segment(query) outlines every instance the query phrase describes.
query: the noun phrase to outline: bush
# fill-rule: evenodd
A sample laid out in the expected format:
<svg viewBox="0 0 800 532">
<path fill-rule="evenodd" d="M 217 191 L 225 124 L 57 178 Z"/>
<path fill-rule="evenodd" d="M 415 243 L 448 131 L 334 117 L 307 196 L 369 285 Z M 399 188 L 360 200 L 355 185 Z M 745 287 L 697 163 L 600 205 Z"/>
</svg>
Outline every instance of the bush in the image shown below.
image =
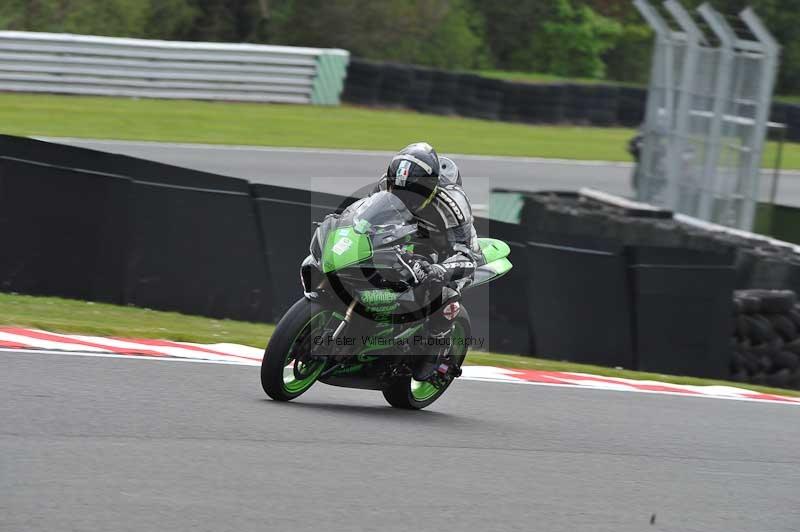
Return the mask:
<svg viewBox="0 0 800 532">
<path fill-rule="evenodd" d="M 555 0 L 555 16 L 542 24 L 541 38 L 536 40 L 535 47 L 537 54 L 541 59 L 544 72 L 567 77 L 581 77 L 604 78 L 606 67 L 603 61 L 603 54 L 613 47 L 622 33 L 622 27 L 618 22 L 598 14 L 587 5 L 572 6 L 569 0 Z"/>
</svg>

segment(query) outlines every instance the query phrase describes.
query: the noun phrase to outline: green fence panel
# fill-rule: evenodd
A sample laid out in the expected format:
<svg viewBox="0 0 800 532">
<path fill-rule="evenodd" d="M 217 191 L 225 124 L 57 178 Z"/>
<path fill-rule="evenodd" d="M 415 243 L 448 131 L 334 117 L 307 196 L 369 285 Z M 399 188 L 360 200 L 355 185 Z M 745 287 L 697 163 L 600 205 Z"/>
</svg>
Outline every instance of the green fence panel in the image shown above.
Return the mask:
<svg viewBox="0 0 800 532">
<path fill-rule="evenodd" d="M 521 211 L 524 203 L 523 194 L 517 192 L 491 191 L 489 209 L 489 219 L 518 224 L 520 221 Z"/>
<path fill-rule="evenodd" d="M 317 64 L 316 75 L 314 79 L 311 103 L 318 105 L 340 105 L 340 97 L 344 87 L 344 83 L 347 73 L 347 68 L 349 61 L 349 52 L 337 49 L 323 50 L 317 58 Z"/>
</svg>

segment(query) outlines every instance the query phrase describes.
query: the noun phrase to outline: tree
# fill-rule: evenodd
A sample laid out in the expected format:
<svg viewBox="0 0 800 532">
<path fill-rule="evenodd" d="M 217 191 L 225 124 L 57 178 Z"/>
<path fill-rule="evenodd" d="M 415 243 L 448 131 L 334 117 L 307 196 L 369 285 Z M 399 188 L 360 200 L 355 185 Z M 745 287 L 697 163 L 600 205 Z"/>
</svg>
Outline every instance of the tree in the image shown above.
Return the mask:
<svg viewBox="0 0 800 532">
<path fill-rule="evenodd" d="M 569 0 L 555 0 L 552 15 L 543 22 L 539 34 L 533 44 L 537 63 L 542 71 L 561 76 L 602 78 L 605 74 L 605 64 L 602 58 L 603 54 L 613 47 L 622 31 L 622 27 L 618 22 L 598 14 L 587 5 L 572 5 Z"/>
<path fill-rule="evenodd" d="M 649 71 L 652 34 L 629 0 L 373 0 L 0 0 L 0 28 L 165 39 L 263 43 L 343 48 L 360 57 L 420 64 L 451 69 L 491 68 L 645 82 Z M 750 3 L 782 45 L 778 91 L 785 93 L 800 93 L 800 11 L 788 0 L 710 0 L 719 11 L 733 18 Z M 705 0 L 681 0 L 691 11 Z"/>
<path fill-rule="evenodd" d="M 510 70 L 533 70 L 537 58 L 532 56 L 532 45 L 541 27 L 541 23 L 548 17 L 548 3 L 541 0 L 519 0 L 515 1 L 501 0 L 490 2 L 483 0 L 471 0 L 472 9 L 481 16 L 484 22 L 484 37 L 489 59 L 494 68 Z"/>
<path fill-rule="evenodd" d="M 456 0 L 305 0 L 297 2 L 271 37 L 271 42 L 279 44 L 344 48 L 361 57 L 421 64 L 446 68 L 473 68 L 481 64 L 485 54 L 482 54 L 483 42 L 476 28 L 481 22 L 463 1 Z"/>
</svg>

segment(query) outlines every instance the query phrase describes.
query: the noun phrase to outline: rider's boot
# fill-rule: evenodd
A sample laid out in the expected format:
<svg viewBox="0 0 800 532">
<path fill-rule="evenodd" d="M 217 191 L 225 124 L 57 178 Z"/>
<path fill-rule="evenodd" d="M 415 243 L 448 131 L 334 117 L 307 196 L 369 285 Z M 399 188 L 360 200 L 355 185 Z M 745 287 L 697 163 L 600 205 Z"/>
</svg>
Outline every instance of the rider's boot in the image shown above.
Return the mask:
<svg viewBox="0 0 800 532">
<path fill-rule="evenodd" d="M 413 378 L 418 381 L 424 381 L 429 379 L 437 373 L 444 377 L 450 372 L 452 363 L 449 358 L 449 354 L 451 350 L 451 338 L 452 326 L 445 330 L 440 332 L 432 332 L 429 337 L 432 340 L 431 353 L 426 355 L 420 356 L 412 371 Z"/>
</svg>

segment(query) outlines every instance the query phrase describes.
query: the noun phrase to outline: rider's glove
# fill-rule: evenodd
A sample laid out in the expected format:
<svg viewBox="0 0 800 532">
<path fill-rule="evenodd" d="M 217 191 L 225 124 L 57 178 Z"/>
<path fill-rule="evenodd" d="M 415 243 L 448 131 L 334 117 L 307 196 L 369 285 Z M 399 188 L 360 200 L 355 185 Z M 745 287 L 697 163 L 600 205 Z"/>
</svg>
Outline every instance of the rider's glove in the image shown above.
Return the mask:
<svg viewBox="0 0 800 532">
<path fill-rule="evenodd" d="M 447 276 L 447 271 L 445 267 L 439 264 L 432 264 L 429 268 L 427 277 L 426 282 L 440 284 L 444 282 Z"/>
<path fill-rule="evenodd" d="M 415 284 L 419 285 L 423 283 L 427 280 L 429 273 L 428 273 L 431 267 L 430 263 L 424 260 L 416 260 L 412 262 L 411 266 L 414 276 L 416 282 Z"/>
<path fill-rule="evenodd" d="M 412 265 L 412 269 L 417 280 L 417 284 L 427 283 L 432 284 L 442 283 L 446 279 L 447 270 L 442 266 L 438 264 L 431 264 L 427 261 L 423 260 L 415 260 Z"/>
</svg>

